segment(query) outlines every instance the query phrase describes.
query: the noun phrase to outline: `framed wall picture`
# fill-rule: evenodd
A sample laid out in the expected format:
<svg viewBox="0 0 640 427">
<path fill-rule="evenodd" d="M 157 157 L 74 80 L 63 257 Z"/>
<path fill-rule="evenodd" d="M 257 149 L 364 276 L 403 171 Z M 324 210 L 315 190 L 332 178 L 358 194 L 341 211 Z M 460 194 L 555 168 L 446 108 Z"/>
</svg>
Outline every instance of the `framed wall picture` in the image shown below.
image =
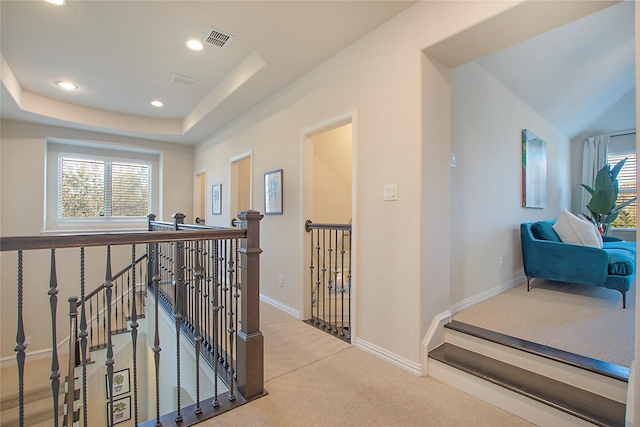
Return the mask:
<svg viewBox="0 0 640 427">
<path fill-rule="evenodd" d="M 107 403 L 107 418 L 109 418 L 109 414 L 112 414 L 113 418 L 113 424 L 116 424 L 127 421 L 131 419 L 131 396 L 127 396 L 119 399 L 114 399 L 113 404 L 113 409 L 111 412 L 110 402 Z M 107 425 L 110 425 L 110 421 L 111 420 L 107 419 Z"/>
<path fill-rule="evenodd" d="M 546 142 L 525 128 L 522 133 L 522 207 L 533 208 L 546 208 L 547 166 Z"/>
<path fill-rule="evenodd" d="M 270 215 L 283 214 L 283 170 L 281 169 L 280 169 L 264 173 L 264 185 L 265 207 L 264 213 Z"/>
<path fill-rule="evenodd" d="M 113 396 L 116 396 L 130 392 L 130 372 L 128 368 L 122 370 L 114 372 L 113 381 L 113 390 L 110 391 L 108 381 L 108 377 L 109 376 L 105 375 L 105 379 L 107 391 L 107 398 L 110 398 L 111 394 L 111 391 L 113 392 Z"/>
<path fill-rule="evenodd" d="M 217 183 L 219 184 L 216 184 L 212 185 L 212 214 L 217 215 L 221 215 L 222 213 L 221 198 L 221 184 Z"/>
</svg>

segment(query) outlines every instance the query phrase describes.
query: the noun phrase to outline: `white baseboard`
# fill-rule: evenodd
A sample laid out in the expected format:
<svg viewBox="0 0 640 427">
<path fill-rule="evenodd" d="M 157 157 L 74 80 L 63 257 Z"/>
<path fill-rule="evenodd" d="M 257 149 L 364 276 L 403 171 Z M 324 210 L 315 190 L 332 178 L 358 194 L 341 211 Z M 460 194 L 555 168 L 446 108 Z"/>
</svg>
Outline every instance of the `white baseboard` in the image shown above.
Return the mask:
<svg viewBox="0 0 640 427">
<path fill-rule="evenodd" d="M 427 357 L 429 351 L 444 342 L 444 324 L 445 324 L 451 321 L 452 314 L 450 310 L 448 310 L 435 316 L 422 343 L 423 352 L 422 353 L 423 370 L 422 375 L 424 376 L 428 376 L 427 367 L 428 369 Z"/>
<path fill-rule="evenodd" d="M 390 352 L 382 348 L 356 337 L 354 345 L 358 348 L 396 366 L 416 376 L 422 376 L 422 365 L 411 361 Z"/>
<path fill-rule="evenodd" d="M 263 294 L 260 294 L 260 300 L 300 320 L 300 312 L 269 297 Z"/>
<path fill-rule="evenodd" d="M 510 281 L 461 301 L 451 306 L 449 310 L 452 316 L 479 303 L 491 298 L 508 290 L 526 281 L 526 276 L 522 275 Z"/>
<path fill-rule="evenodd" d="M 430 349 L 437 347 L 442 342 L 444 324 L 449 322 L 452 316 L 475 305 L 506 291 L 526 281 L 526 276 L 523 275 L 503 284 L 471 297 L 452 305 L 449 309 L 435 316 L 422 343 L 423 353 L 423 363 L 424 371 L 422 375 L 427 376 L 428 364 L 426 360 Z"/>
</svg>

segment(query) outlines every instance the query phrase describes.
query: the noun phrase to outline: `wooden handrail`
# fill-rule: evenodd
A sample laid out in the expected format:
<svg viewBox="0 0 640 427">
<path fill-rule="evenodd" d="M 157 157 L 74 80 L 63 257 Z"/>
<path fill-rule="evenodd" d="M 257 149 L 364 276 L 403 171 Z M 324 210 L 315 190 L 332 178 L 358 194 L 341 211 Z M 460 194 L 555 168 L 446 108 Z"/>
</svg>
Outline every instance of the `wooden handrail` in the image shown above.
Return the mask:
<svg viewBox="0 0 640 427">
<path fill-rule="evenodd" d="M 305 221 L 305 231 L 309 232 L 314 229 L 323 230 L 340 230 L 351 231 L 353 225 L 349 224 L 319 224 L 314 223 L 310 220 Z"/>
<path fill-rule="evenodd" d="M 221 229 L 199 228 L 197 234 L 193 231 L 175 231 L 163 232 L 158 231 L 88 234 L 53 236 L 34 236 L 0 237 L 0 252 L 9 251 L 47 249 L 60 248 L 73 248 L 118 245 L 188 241 L 205 240 L 239 239 L 246 238 L 246 229 Z"/>
</svg>

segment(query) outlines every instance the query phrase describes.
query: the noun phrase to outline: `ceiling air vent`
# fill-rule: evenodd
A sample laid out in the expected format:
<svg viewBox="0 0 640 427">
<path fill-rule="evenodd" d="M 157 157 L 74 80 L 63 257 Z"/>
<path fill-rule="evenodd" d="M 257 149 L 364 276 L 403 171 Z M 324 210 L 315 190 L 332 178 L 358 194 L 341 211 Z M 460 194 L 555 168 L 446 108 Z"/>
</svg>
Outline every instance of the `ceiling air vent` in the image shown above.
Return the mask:
<svg viewBox="0 0 640 427">
<path fill-rule="evenodd" d="M 216 29 L 210 28 L 208 32 L 205 36 L 203 40 L 206 43 L 221 48 L 226 48 L 228 44 L 232 41 L 234 37 L 232 35 L 226 34 Z"/>
<path fill-rule="evenodd" d="M 170 77 L 170 82 L 177 84 L 184 85 L 190 87 L 194 86 L 196 82 L 196 80 L 191 78 L 175 74 Z"/>
</svg>

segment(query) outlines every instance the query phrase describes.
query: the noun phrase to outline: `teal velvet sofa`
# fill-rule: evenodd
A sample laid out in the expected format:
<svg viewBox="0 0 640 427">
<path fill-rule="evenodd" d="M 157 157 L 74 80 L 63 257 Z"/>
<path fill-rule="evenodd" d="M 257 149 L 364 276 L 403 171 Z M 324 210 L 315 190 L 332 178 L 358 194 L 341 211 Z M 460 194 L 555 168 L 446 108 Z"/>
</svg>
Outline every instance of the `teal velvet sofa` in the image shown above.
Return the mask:
<svg viewBox="0 0 640 427">
<path fill-rule="evenodd" d="M 636 243 L 623 241 L 612 237 L 605 237 L 602 249 L 594 247 L 563 243 L 553 228 L 554 220 L 547 220 L 521 224 L 521 240 L 524 271 L 527 278 L 527 289 L 530 290 L 531 280 L 535 278 L 602 287 L 617 290 L 622 293 L 623 303 L 623 308 L 626 308 L 626 293 L 634 283 L 635 271 Z"/>
</svg>

